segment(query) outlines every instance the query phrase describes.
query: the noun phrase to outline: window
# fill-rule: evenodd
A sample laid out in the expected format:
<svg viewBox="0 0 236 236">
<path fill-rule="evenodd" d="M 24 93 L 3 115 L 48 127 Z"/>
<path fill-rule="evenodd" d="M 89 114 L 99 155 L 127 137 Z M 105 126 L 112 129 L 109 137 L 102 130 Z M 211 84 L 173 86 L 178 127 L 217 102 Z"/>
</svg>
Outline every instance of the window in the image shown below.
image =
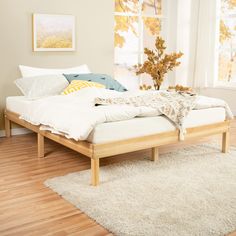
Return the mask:
<svg viewBox="0 0 236 236">
<path fill-rule="evenodd" d="M 138 84 L 136 75 L 133 70 L 133 66 L 139 63 L 143 63 L 144 59 L 143 49 L 146 47 L 150 48 L 154 48 L 156 36 L 160 34 L 162 29 L 162 14 L 163 8 L 161 0 L 115 0 L 115 33 L 114 37 L 115 51 L 115 78 L 121 82 L 125 85 L 127 85 L 127 78 L 129 81 L 129 87 L 134 83 Z"/>
<path fill-rule="evenodd" d="M 236 85 L 236 0 L 220 0 L 220 5 L 218 9 L 220 9 L 220 14 L 218 18 L 219 31 L 218 44 L 219 45 L 218 50 L 218 78 L 217 85 L 232 86 Z"/>
</svg>

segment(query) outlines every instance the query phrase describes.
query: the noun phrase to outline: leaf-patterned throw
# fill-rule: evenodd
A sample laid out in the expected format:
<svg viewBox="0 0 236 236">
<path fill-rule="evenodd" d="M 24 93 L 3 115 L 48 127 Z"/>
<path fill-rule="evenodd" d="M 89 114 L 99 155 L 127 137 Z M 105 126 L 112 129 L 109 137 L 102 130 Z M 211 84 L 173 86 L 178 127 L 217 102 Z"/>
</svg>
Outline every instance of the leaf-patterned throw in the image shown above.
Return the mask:
<svg viewBox="0 0 236 236">
<path fill-rule="evenodd" d="M 96 104 L 105 105 L 119 104 L 120 105 L 129 105 L 137 107 L 145 106 L 150 107 L 155 109 L 165 116 L 171 120 L 180 131 L 180 140 L 184 140 L 184 135 L 186 131 L 183 125 L 185 119 L 189 113 L 195 106 L 196 96 L 191 95 L 182 93 L 174 92 L 168 92 L 164 91 L 162 92 L 153 92 L 146 94 L 135 96 L 126 97 L 108 98 L 109 99 L 101 98 L 96 98 L 95 101 Z"/>
</svg>

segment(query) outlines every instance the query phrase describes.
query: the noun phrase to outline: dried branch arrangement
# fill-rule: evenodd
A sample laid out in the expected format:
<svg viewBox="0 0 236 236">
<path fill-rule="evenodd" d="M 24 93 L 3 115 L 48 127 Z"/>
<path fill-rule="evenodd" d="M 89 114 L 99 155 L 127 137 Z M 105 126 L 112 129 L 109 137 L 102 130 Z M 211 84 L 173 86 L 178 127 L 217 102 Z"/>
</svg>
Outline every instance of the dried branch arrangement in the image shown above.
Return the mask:
<svg viewBox="0 0 236 236">
<path fill-rule="evenodd" d="M 162 38 L 158 36 L 155 43 L 155 50 L 151 50 L 147 48 L 144 49 L 144 52 L 147 57 L 147 59 L 143 64 L 139 64 L 135 66 L 136 71 L 136 75 L 139 75 L 145 73 L 149 74 L 152 78 L 155 90 L 159 90 L 164 79 L 165 74 L 172 70 L 176 67 L 180 65 L 180 62 L 177 60 L 184 54 L 182 53 L 183 52 L 166 54 L 165 51 L 166 49 L 165 42 Z M 145 90 L 150 89 L 150 86 L 144 85 L 139 88 Z"/>
<path fill-rule="evenodd" d="M 184 92 L 189 93 L 193 93 L 193 91 L 191 87 L 185 87 L 181 85 L 176 84 L 178 85 L 174 86 L 169 86 L 168 89 L 170 91 Z"/>
</svg>

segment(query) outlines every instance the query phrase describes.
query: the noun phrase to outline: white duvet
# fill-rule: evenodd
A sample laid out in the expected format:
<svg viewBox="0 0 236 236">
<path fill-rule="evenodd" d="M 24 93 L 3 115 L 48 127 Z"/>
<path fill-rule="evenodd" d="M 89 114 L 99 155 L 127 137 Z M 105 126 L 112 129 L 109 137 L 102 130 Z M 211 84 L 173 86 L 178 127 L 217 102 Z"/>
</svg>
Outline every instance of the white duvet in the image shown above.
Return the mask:
<svg viewBox="0 0 236 236">
<path fill-rule="evenodd" d="M 109 98 L 123 96 L 136 96 L 146 92 L 142 91 L 132 92 L 120 92 L 103 89 L 93 88 L 86 88 L 67 95 L 52 96 L 33 101 L 25 112 L 19 117 L 35 125 L 41 125 L 41 129 L 51 130 L 52 132 L 59 133 L 63 133 L 68 138 L 72 138 L 76 140 L 86 140 L 88 136 L 95 126 L 101 123 L 131 119 L 138 116 L 156 116 L 161 115 L 159 112 L 152 108 L 148 107 L 135 107 L 127 105 L 94 106 L 94 101 L 96 97 Z M 226 110 L 227 118 L 231 119 L 233 116 L 227 105 L 223 100 L 210 98 L 201 96 L 198 96 L 195 108 L 193 109 L 203 109 L 213 107 L 224 107 Z"/>
</svg>

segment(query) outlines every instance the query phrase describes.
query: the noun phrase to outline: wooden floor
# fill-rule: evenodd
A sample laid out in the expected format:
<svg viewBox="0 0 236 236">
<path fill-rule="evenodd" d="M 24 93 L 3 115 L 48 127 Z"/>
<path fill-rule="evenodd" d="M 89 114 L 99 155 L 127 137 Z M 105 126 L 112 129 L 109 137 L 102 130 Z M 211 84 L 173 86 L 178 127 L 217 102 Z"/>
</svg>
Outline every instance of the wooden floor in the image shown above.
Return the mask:
<svg viewBox="0 0 236 236">
<path fill-rule="evenodd" d="M 100 236 L 107 236 L 112 234 L 89 218 L 79 210 L 64 200 L 54 192 L 44 186 L 42 182 L 51 177 L 58 176 L 73 172 L 84 170 L 90 168 L 90 163 L 89 159 L 75 152 L 65 148 L 50 141 L 46 140 L 46 159 L 38 159 L 36 151 L 36 135 L 30 133 L 29 135 L 15 136 L 8 139 L 4 138 L 0 138 L 0 235 L 15 235 L 19 236 L 26 235 L 53 235 L 57 236 L 72 235 L 78 235 L 85 236 L 89 235 Z M 101 160 L 101 165 L 117 162 L 126 159 L 139 158 L 145 155 L 150 155 L 150 150 L 116 156 L 111 158 L 106 158 Z M 236 146 L 236 120 L 232 123 L 231 144 Z M 190 143 L 184 143 L 180 145 L 173 145 L 161 148 L 160 153 L 175 149 Z"/>
</svg>

